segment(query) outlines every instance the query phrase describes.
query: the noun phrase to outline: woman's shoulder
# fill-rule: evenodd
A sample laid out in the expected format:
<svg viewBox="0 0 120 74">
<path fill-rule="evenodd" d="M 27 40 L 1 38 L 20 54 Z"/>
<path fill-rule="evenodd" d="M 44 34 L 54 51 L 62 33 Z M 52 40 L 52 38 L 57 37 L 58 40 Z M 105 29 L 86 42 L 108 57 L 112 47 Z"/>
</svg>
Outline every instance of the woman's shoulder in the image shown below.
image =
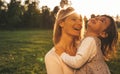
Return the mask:
<svg viewBox="0 0 120 74">
<path fill-rule="evenodd" d="M 45 56 L 45 59 L 52 59 L 50 60 L 57 58 L 57 54 L 55 52 L 55 48 L 54 47 L 48 51 Z"/>
<path fill-rule="evenodd" d="M 49 57 L 53 55 L 55 51 L 55 48 L 54 47 L 52 48 L 46 53 L 45 57 Z"/>
</svg>

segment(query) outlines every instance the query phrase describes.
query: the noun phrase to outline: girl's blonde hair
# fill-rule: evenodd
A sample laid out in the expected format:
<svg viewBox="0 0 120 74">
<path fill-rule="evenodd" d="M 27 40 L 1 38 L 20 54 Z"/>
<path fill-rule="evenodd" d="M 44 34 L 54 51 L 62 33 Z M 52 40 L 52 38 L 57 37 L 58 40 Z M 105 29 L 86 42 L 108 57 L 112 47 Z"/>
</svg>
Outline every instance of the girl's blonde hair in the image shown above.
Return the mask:
<svg viewBox="0 0 120 74">
<path fill-rule="evenodd" d="M 61 35 L 62 31 L 60 25 L 59 24 L 67 18 L 65 17 L 67 17 L 73 13 L 74 13 L 74 8 L 70 7 L 67 7 L 69 8 L 59 10 L 59 11 L 56 18 L 54 26 L 53 35 L 53 42 L 55 46 L 60 40 Z"/>
</svg>

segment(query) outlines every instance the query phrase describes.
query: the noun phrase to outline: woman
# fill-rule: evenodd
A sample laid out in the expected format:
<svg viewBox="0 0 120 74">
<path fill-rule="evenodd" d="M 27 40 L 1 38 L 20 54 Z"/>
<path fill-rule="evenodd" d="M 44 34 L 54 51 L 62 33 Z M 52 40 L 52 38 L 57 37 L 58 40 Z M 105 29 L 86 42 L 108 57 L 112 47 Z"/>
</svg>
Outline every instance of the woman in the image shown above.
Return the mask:
<svg viewBox="0 0 120 74">
<path fill-rule="evenodd" d="M 47 71 L 47 74 L 74 74 L 74 69 L 72 69 L 72 68 L 68 66 L 64 63 L 63 62 L 60 57 L 57 53 L 58 53 L 62 50 L 59 49 L 65 49 L 64 51 L 70 55 L 73 55 L 71 56 L 75 55 L 76 51 L 76 41 L 80 40 L 79 39 L 80 33 L 82 26 L 82 17 L 79 17 L 81 16 L 77 14 L 72 7 L 68 7 L 67 9 L 63 9 L 58 12 L 57 18 L 54 26 L 54 30 L 53 37 L 54 47 L 46 54 L 45 59 L 45 63 Z"/>
</svg>

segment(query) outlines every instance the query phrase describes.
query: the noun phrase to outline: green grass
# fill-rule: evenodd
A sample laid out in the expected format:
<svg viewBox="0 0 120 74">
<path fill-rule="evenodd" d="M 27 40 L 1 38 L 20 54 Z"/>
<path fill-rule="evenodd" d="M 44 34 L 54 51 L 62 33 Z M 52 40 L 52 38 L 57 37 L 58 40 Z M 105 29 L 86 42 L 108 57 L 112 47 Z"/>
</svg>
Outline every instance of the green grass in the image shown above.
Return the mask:
<svg viewBox="0 0 120 74">
<path fill-rule="evenodd" d="M 46 74 L 46 71 L 44 63 L 44 57 L 47 52 L 51 49 L 53 45 L 52 40 L 52 30 L 26 30 L 21 31 L 0 31 L 0 74 Z M 118 45 L 118 58 L 109 62 L 107 62 L 112 73 L 113 74 L 120 74 L 120 56 L 120 45 Z M 120 37 L 119 39 L 119 44 L 120 42 Z"/>
<path fill-rule="evenodd" d="M 52 31 L 50 30 L 40 30 L 38 31 L 0 31 L 0 74 L 46 74 L 46 72 L 44 64 L 44 56 L 53 45 L 52 42 Z"/>
</svg>

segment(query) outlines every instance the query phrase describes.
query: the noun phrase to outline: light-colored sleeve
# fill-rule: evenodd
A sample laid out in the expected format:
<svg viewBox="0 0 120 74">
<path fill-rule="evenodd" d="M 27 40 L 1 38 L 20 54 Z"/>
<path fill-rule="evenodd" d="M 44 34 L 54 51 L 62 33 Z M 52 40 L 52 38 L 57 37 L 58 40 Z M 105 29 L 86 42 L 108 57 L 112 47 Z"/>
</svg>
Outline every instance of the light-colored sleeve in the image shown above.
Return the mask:
<svg viewBox="0 0 120 74">
<path fill-rule="evenodd" d="M 62 53 L 61 56 L 62 60 L 68 65 L 73 68 L 79 68 L 84 64 L 90 59 L 91 59 L 91 56 L 95 55 L 96 50 L 97 52 L 96 48 L 96 44 L 94 38 L 90 37 L 88 37 L 84 39 L 79 47 L 75 56 L 70 56 L 70 55 L 66 53 Z"/>
<path fill-rule="evenodd" d="M 46 55 L 45 58 L 45 64 L 47 72 L 47 74 L 63 74 L 63 72 L 61 68 L 61 64 L 60 66 L 58 59 L 57 61 L 56 57 L 50 55 Z"/>
</svg>

